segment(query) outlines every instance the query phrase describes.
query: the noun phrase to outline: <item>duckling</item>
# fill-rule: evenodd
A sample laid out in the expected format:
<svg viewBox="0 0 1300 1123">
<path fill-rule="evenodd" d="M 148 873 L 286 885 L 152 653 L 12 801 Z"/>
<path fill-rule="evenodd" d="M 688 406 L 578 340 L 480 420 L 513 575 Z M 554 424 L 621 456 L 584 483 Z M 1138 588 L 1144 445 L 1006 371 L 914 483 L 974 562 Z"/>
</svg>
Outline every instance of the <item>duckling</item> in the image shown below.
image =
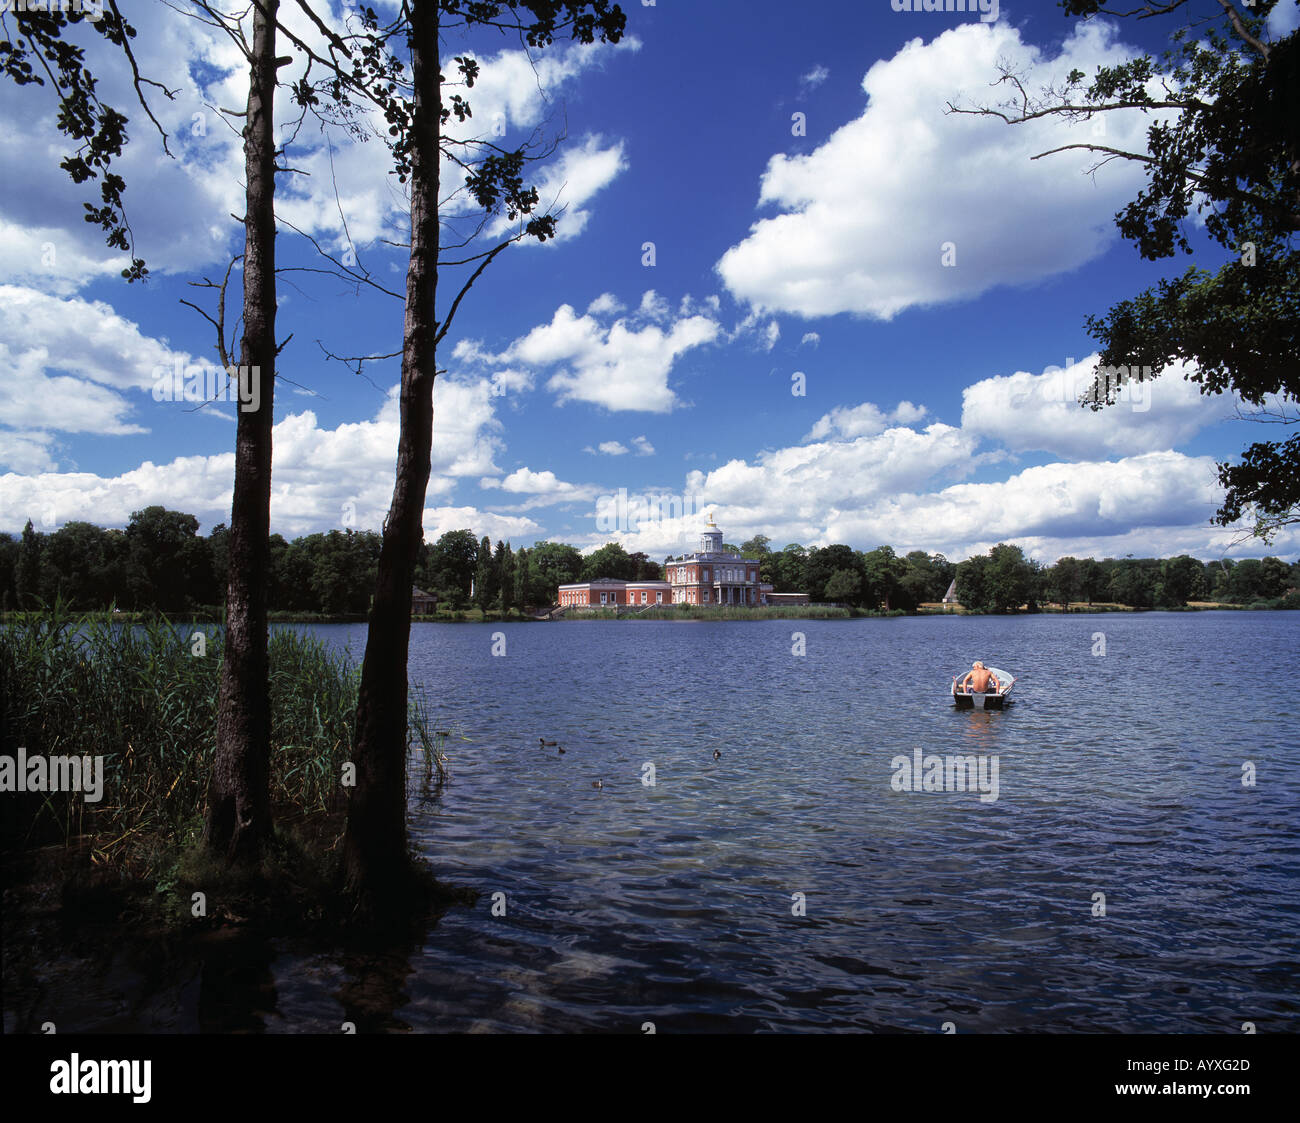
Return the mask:
<svg viewBox="0 0 1300 1123">
<path fill-rule="evenodd" d="M 593 782 L 592 787 L 595 789 L 603 789 L 603 780 L 598 780 Z"/>
<path fill-rule="evenodd" d="M 451 736 L 450 731 L 434 731 L 434 736 L 444 738 Z"/>
<path fill-rule="evenodd" d="M 714 760 L 719 760 L 722 754 L 716 747 L 712 755 Z"/>
<path fill-rule="evenodd" d="M 558 749 L 558 753 L 559 755 L 563 755 L 567 752 L 566 751 L 563 747 L 559 747 Z"/>
</svg>

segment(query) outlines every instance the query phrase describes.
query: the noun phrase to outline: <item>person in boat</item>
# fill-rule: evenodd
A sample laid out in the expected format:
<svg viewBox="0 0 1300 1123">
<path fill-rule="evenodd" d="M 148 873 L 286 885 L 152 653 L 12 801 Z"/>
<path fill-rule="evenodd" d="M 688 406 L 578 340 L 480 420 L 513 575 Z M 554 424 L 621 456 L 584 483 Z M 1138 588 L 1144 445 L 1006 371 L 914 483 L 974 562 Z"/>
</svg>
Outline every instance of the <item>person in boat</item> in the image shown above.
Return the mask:
<svg viewBox="0 0 1300 1123">
<path fill-rule="evenodd" d="M 975 661 L 970 672 L 965 675 L 958 684 L 959 691 L 967 693 L 988 693 L 991 684 L 993 693 L 998 693 L 1000 689 L 1000 684 L 996 676 L 989 671 L 981 661 Z"/>
</svg>

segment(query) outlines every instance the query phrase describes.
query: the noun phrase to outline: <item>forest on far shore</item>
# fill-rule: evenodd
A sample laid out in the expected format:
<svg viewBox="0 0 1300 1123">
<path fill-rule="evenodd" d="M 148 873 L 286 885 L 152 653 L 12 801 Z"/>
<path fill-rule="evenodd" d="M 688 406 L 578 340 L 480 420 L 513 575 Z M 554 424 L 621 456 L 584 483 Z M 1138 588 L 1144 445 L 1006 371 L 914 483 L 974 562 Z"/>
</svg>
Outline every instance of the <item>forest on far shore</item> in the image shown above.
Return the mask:
<svg viewBox="0 0 1300 1123">
<path fill-rule="evenodd" d="M 812 549 L 793 542 L 778 551 L 761 535 L 724 549 L 760 559 L 761 578 L 780 592 L 809 592 L 812 602 L 906 611 L 941 600 L 954 578 L 959 602 L 968 610 L 1002 612 L 1046 604 L 1113 603 L 1140 609 L 1181 607 L 1192 601 L 1300 608 L 1300 565 L 1275 558 L 1203 561 L 1186 555 L 1169 558 L 1061 558 L 1048 567 L 1028 558 L 1018 545 L 998 544 L 989 553 L 957 563 L 919 549 L 900 556 L 889 545 L 862 552 L 840 543 Z M 227 580 L 228 529 L 220 523 L 205 538 L 195 516 L 153 505 L 133 513 L 126 529 L 105 529 L 86 522 L 72 522 L 45 534 L 28 522 L 20 538 L 0 533 L 0 610 L 35 608 L 62 600 L 70 609 L 87 611 L 114 606 L 125 611 L 220 612 Z M 555 603 L 558 584 L 607 577 L 628 580 L 663 579 L 663 564 L 612 542 L 585 556 L 573 545 L 545 541 L 517 549 L 462 528 L 421 546 L 415 582 L 452 612 L 477 607 L 486 612 L 543 609 Z M 271 611 L 340 616 L 366 614 L 375 582 L 381 536 L 349 528 L 287 539 L 271 534 Z"/>
</svg>

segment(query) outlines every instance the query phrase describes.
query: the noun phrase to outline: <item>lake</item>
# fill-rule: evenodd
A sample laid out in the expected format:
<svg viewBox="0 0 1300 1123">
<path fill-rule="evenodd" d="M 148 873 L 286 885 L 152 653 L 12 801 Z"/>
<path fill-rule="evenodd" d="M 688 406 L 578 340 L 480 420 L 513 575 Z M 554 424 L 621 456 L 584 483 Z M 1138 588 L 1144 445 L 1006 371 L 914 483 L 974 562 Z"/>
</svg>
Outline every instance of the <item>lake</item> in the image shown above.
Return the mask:
<svg viewBox="0 0 1300 1123">
<path fill-rule="evenodd" d="M 384 955 L 305 950 L 288 944 L 218 949 L 199 975 L 147 978 L 121 964 L 85 994 L 81 1029 L 335 1031 L 346 1019 L 367 1030 L 460 1031 L 795 1031 L 1041 1032 L 1236 1033 L 1249 1020 L 1263 1033 L 1300 1029 L 1300 740 L 1297 730 L 1300 613 L 1220 612 L 739 622 L 605 621 L 507 625 L 413 625 L 410 678 L 424 685 L 435 727 L 449 729 L 450 784 L 437 800 L 412 790 L 412 839 L 442 879 L 481 890 L 477 906 L 452 908 L 416 945 Z M 1003 713 L 956 712 L 946 691 L 974 658 L 1017 674 L 1016 704 Z M 906 776 L 918 754 L 939 785 L 962 787 L 944 757 L 974 757 L 984 769 L 984 790 L 931 790 Z M 310 628 L 360 657 L 364 625 Z"/>
</svg>

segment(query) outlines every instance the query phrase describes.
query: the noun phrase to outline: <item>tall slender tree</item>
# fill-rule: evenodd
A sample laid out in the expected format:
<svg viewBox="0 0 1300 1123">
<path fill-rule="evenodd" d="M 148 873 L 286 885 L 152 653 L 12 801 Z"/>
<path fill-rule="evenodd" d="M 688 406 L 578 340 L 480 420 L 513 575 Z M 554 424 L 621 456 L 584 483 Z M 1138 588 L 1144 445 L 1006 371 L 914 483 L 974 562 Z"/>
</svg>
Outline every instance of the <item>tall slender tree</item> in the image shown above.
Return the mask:
<svg viewBox="0 0 1300 1123">
<path fill-rule="evenodd" d="M 501 609 L 504 614 L 508 614 L 514 603 L 515 581 L 515 561 L 509 542 L 498 541 L 494 562 L 498 586 Z"/>
<path fill-rule="evenodd" d="M 267 611 L 271 574 L 269 534 L 276 344 L 274 99 L 277 80 L 276 21 L 279 0 L 254 0 L 252 46 L 246 52 L 251 70 L 244 122 L 245 192 L 242 333 L 239 353 L 240 379 L 254 391 L 238 408 L 234 488 L 228 544 L 226 634 L 219 690 L 216 752 L 208 784 L 205 839 L 208 849 L 238 862 L 257 858 L 273 834 L 269 790 L 270 732 Z"/>
<path fill-rule="evenodd" d="M 531 564 L 528 550 L 521 547 L 515 554 L 513 603 L 522 611 L 526 611 L 530 602 L 531 572 Z"/>
<path fill-rule="evenodd" d="M 474 591 L 475 601 L 481 610 L 486 613 L 495 597 L 495 584 L 496 574 L 494 566 L 490 539 L 484 535 L 479 545 Z"/>
<path fill-rule="evenodd" d="M 523 148 L 506 150 L 491 143 L 459 141 L 444 130 L 454 116 L 460 124 L 472 115 L 467 98 L 457 91 L 443 98 L 442 35 L 454 27 L 515 31 L 533 48 L 547 47 L 562 28 L 581 43 L 619 40 L 626 20 L 619 6 L 606 0 L 438 0 L 403 4 L 399 20 L 381 29 L 373 10 L 362 8 L 363 24 L 371 39 L 353 73 L 362 78 L 365 68 L 383 77 L 368 84 L 369 96 L 381 106 L 390 125 L 399 178 L 410 186 L 410 244 L 403 329 L 396 480 L 384 530 L 362 671 L 354 747 L 357 780 L 350 796 L 343 854 L 346 885 L 364 910 L 401 899 L 411 870 L 406 831 L 407 680 L 412 575 L 423 534 L 423 511 L 431 464 L 436 353 L 470 287 L 501 251 L 522 237 L 551 238 L 556 216 L 535 213 L 540 196 L 523 178 L 529 153 Z M 465 188 L 486 215 L 501 214 L 519 229 L 476 253 L 458 243 L 449 258 L 441 252 L 441 162 L 444 156 L 466 170 Z M 406 40 L 410 55 L 409 98 L 378 58 L 395 34 Z M 460 265 L 473 271 L 440 311 L 438 297 L 440 269 Z M 453 60 L 465 87 L 473 87 L 479 63 L 467 54 Z"/>
<path fill-rule="evenodd" d="M 38 603 L 41 567 L 42 537 L 34 528 L 32 521 L 28 519 L 23 529 L 15 576 L 16 598 L 19 609 L 35 609 Z"/>
</svg>

